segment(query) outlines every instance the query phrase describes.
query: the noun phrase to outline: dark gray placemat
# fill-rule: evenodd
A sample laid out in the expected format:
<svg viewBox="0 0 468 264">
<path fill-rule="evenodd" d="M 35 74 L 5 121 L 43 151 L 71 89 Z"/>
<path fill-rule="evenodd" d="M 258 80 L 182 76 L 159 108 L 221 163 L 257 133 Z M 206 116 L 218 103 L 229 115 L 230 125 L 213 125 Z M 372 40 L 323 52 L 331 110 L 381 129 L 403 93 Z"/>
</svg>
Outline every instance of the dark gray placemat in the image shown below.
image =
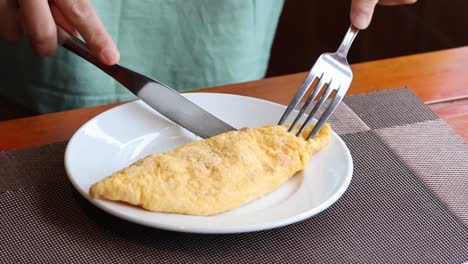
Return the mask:
<svg viewBox="0 0 468 264">
<path fill-rule="evenodd" d="M 404 88 L 399 90 L 389 90 L 345 97 L 343 101 L 372 129 L 376 129 L 381 128 L 397 126 L 439 119 L 437 115 L 435 114 L 408 89 Z"/>
<path fill-rule="evenodd" d="M 414 111 L 411 117 L 389 118 L 391 126 L 373 125 L 373 117 L 354 122 L 353 130 L 347 130 L 341 121 L 343 115 L 356 116 L 369 116 L 362 107 L 357 109 L 353 106 L 382 102 L 389 107 L 389 101 L 408 96 L 408 89 L 397 89 L 378 93 L 347 98 L 348 106 L 344 106 L 332 123 L 341 133 L 352 153 L 355 167 L 352 183 L 342 198 L 327 210 L 316 216 L 295 224 L 271 230 L 244 234 L 222 235 L 204 235 L 177 233 L 148 228 L 127 222 L 107 214 L 93 206 L 78 194 L 68 181 L 63 166 L 64 142 L 40 147 L 0 153 L 0 262 L 48 263 L 53 262 L 109 263 L 124 262 L 181 263 L 298 263 L 331 262 L 460 263 L 468 260 L 468 224 L 464 221 L 463 206 L 468 190 L 463 191 L 468 165 L 464 159 L 457 159 L 444 168 L 449 172 L 446 179 L 431 170 L 422 169 L 425 161 L 438 158 L 433 152 L 426 158 L 413 159 L 411 149 L 419 149 L 428 144 L 438 147 L 447 142 L 458 142 L 457 149 L 447 148 L 442 152 L 445 158 L 454 153 L 458 156 L 468 157 L 468 150 L 457 135 L 446 131 L 446 126 L 440 127 L 441 121 L 433 118 L 432 113 L 422 102 L 412 99 L 411 105 L 397 105 L 402 111 Z M 430 137 L 414 139 L 414 131 L 420 131 L 425 124 L 427 130 L 436 127 Z M 451 195 L 446 195 L 454 186 L 461 186 Z M 437 134 L 444 135 L 444 139 L 437 140 Z M 381 111 L 381 116 L 394 113 Z M 436 126 L 429 122 L 439 122 Z M 436 192 L 441 188 L 447 191 Z"/>
</svg>

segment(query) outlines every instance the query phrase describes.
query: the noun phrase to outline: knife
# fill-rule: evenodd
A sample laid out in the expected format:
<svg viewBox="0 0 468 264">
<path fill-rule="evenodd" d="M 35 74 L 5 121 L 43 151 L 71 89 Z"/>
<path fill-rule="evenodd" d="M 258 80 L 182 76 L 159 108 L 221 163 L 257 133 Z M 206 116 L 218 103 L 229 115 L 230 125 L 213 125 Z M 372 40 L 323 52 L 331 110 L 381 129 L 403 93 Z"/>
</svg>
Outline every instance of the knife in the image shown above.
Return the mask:
<svg viewBox="0 0 468 264">
<path fill-rule="evenodd" d="M 97 67 L 120 83 L 131 92 L 152 108 L 170 120 L 184 128 L 203 138 L 211 137 L 226 132 L 236 130 L 236 129 L 213 115 L 189 100 L 173 89 L 159 81 L 133 71 L 117 64 L 110 66 L 100 63 L 98 59 L 91 53 L 85 42 L 71 35 L 63 29 L 57 26 L 58 43 L 68 50 L 83 58 Z"/>
</svg>

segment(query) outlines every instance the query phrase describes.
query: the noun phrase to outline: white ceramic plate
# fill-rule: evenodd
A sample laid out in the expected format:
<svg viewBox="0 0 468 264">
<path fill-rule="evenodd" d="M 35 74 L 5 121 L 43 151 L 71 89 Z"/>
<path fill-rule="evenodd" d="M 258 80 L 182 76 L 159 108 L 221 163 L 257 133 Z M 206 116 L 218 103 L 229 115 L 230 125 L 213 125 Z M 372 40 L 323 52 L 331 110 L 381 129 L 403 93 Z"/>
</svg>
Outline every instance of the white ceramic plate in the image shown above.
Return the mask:
<svg viewBox="0 0 468 264">
<path fill-rule="evenodd" d="M 162 229 L 185 232 L 204 233 L 226 233 L 247 232 L 268 229 L 293 223 L 315 215 L 332 205 L 347 189 L 352 177 L 352 159 L 348 149 L 342 140 L 333 132 L 330 144 L 311 158 L 305 170 L 297 174 L 274 192 L 231 211 L 214 216 L 204 217 L 151 212 L 136 207 L 114 202 L 90 198 L 88 194 L 89 187 L 94 183 L 144 157 L 155 152 L 167 151 L 185 143 L 200 139 L 189 132 L 169 121 L 141 101 L 135 101 L 111 109 L 90 120 L 77 131 L 68 143 L 65 155 L 65 165 L 69 178 L 76 189 L 87 199 L 96 206 L 113 215 L 139 224 Z M 282 105 L 249 97 L 224 94 L 192 93 L 184 95 L 189 99 L 236 128 L 247 127 L 257 127 L 269 124 L 275 124 L 285 109 Z"/>
</svg>

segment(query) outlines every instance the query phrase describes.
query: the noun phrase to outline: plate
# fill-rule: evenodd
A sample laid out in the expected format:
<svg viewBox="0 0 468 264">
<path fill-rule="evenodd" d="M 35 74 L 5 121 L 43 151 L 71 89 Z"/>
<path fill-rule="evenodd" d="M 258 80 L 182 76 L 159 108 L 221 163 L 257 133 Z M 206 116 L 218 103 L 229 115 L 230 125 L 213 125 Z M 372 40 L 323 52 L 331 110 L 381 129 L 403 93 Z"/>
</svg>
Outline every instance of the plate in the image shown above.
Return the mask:
<svg viewBox="0 0 468 264">
<path fill-rule="evenodd" d="M 134 101 L 113 108 L 95 117 L 83 125 L 73 136 L 67 146 L 65 154 L 65 167 L 70 180 L 79 193 L 96 206 L 113 215 L 135 223 L 156 228 L 181 232 L 204 233 L 234 233 L 264 230 L 282 226 L 297 222 L 317 214 L 327 208 L 340 198 L 350 184 L 353 168 L 351 155 L 347 147 L 340 137 L 333 132 L 330 143 L 322 150 L 310 159 L 304 171 L 300 172 L 270 194 L 230 211 L 213 216 L 194 216 L 153 212 L 121 203 L 91 198 L 87 193 L 92 184 L 152 153 L 168 151 L 176 147 L 200 138 L 168 120 L 141 101 Z M 256 127 L 277 123 L 286 106 L 259 99 L 237 95 L 206 93 L 184 93 L 187 98 L 236 128 L 247 127 Z"/>
</svg>

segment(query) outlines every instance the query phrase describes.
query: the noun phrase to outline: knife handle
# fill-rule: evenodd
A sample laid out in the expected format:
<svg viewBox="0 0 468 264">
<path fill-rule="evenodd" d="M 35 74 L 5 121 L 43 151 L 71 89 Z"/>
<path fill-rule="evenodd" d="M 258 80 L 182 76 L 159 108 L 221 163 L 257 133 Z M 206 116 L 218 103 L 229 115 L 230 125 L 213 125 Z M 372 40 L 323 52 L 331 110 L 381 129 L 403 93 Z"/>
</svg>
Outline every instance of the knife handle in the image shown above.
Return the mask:
<svg viewBox="0 0 468 264">
<path fill-rule="evenodd" d="M 128 89 L 135 94 L 139 91 L 136 90 L 140 87 L 141 81 L 141 75 L 122 66 L 118 64 L 112 65 L 106 65 L 100 62 L 97 57 L 93 54 L 84 41 L 70 34 L 62 28 L 57 25 L 57 30 L 58 44 L 62 46 L 66 49 L 72 52 L 91 63 L 116 80 Z"/>
<path fill-rule="evenodd" d="M 209 137 L 229 131 L 236 130 L 235 128 L 224 122 L 203 109 L 173 89 L 159 81 L 143 75 L 119 65 L 118 64 L 110 66 L 102 63 L 95 57 L 87 46 L 86 43 L 68 33 L 63 29 L 57 26 L 58 43 L 68 50 L 83 58 L 97 67 L 119 82 L 151 107 L 174 122 L 203 138 Z"/>
</svg>

